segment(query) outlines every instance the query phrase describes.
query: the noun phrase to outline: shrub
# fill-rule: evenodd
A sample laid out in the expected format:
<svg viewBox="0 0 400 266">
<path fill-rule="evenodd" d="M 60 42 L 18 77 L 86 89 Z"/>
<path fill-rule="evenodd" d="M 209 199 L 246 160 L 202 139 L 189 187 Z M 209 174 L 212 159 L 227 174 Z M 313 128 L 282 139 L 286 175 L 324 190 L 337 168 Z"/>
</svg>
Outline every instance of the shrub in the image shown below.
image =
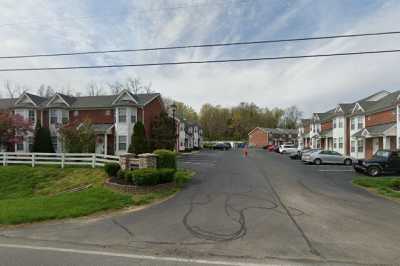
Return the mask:
<svg viewBox="0 0 400 266">
<path fill-rule="evenodd" d="M 133 175 L 134 183 L 140 186 L 146 186 L 157 185 L 159 182 L 159 173 L 157 169 L 151 168 L 144 168 L 146 169 L 141 169 L 133 170 Z"/>
<path fill-rule="evenodd" d="M 51 134 L 49 129 L 45 127 L 41 127 L 40 123 L 38 122 L 35 130 L 33 143 L 32 152 L 36 152 L 53 153 L 55 152 L 51 141 Z"/>
<path fill-rule="evenodd" d="M 106 163 L 104 167 L 105 172 L 106 172 L 109 177 L 116 177 L 118 172 L 120 169 L 120 165 L 117 163 Z"/>
<path fill-rule="evenodd" d="M 129 145 L 128 152 L 131 153 L 138 154 L 142 154 L 148 152 L 149 148 L 148 147 L 148 143 L 145 134 L 145 130 L 144 126 L 142 122 L 139 121 L 135 123 L 133 130 L 133 132 L 130 147 Z"/>
<path fill-rule="evenodd" d="M 159 182 L 161 183 L 165 183 L 172 182 L 174 179 L 174 175 L 176 171 L 175 169 L 167 168 L 160 168 L 162 169 L 158 169 Z"/>
<path fill-rule="evenodd" d="M 119 180 L 123 180 L 125 177 L 125 171 L 121 169 L 119 169 L 116 176 Z"/>
<path fill-rule="evenodd" d="M 163 149 L 159 149 L 161 150 L 155 150 L 154 153 L 158 156 L 157 161 L 157 168 L 168 168 L 175 169 L 177 168 L 177 164 L 176 153 L 172 151 Z"/>
<path fill-rule="evenodd" d="M 176 171 L 174 175 L 174 180 L 176 184 L 180 186 L 186 183 L 190 180 L 193 173 L 183 170 L 179 170 L 181 171 Z"/>
<path fill-rule="evenodd" d="M 132 171 L 125 171 L 124 176 L 125 181 L 128 183 L 133 183 L 134 181 L 134 176 Z"/>
</svg>

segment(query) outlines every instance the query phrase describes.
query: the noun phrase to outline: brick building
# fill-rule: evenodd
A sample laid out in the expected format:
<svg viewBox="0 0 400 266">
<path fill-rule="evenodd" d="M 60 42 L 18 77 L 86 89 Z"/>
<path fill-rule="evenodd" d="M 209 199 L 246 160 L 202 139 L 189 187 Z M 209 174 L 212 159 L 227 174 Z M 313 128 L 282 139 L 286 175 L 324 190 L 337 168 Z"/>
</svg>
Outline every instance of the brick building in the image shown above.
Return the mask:
<svg viewBox="0 0 400 266">
<path fill-rule="evenodd" d="M 125 89 L 117 95 L 91 96 L 78 97 L 70 96 L 58 93 L 49 98 L 46 98 L 27 93 L 22 94 L 18 99 L 0 99 L 0 110 L 21 115 L 23 118 L 28 119 L 32 122 L 33 128 L 39 122 L 50 130 L 53 146 L 57 152 L 63 152 L 63 147 L 59 132 L 60 127 L 68 123 L 78 124 L 88 119 L 93 125 L 96 136 L 96 152 L 107 154 L 121 154 L 126 153 L 130 144 L 134 125 L 138 121 L 143 122 L 145 129 L 146 136 L 150 138 L 151 132 L 151 126 L 153 121 L 164 109 L 163 101 L 160 94 L 156 93 L 144 94 L 133 94 Z M 33 133 L 30 133 L 26 136 L 21 136 L 21 141 L 8 149 L 12 151 L 29 152 L 33 142 Z"/>
<path fill-rule="evenodd" d="M 297 143 L 297 130 L 295 129 L 270 128 L 265 128 L 257 127 L 248 133 L 249 139 L 249 146 L 261 148 L 267 145 L 272 144 L 279 145 L 285 143 Z"/>
<path fill-rule="evenodd" d="M 311 131 L 315 131 L 312 136 L 314 139 L 308 147 L 333 150 L 350 156 L 359 159 L 369 158 L 379 149 L 388 149 L 392 150 L 397 149 L 399 144 L 397 140 L 399 135 L 399 110 L 398 106 L 400 91 L 392 92 L 384 91 L 380 91 L 352 103 L 341 103 L 336 105 L 336 107 L 324 113 L 319 113 L 313 114 L 313 118 L 309 119 Z M 299 130 L 299 137 L 304 139 L 305 135 Z"/>
</svg>

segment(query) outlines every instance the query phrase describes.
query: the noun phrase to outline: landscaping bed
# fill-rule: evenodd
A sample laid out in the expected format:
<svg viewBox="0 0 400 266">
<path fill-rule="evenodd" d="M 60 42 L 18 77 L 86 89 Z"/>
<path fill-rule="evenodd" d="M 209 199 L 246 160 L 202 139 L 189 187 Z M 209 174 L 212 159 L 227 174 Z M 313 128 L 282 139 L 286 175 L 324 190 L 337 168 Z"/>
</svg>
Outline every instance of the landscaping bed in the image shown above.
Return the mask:
<svg viewBox="0 0 400 266">
<path fill-rule="evenodd" d="M 103 168 L 67 167 L 63 169 L 56 166 L 40 166 L 33 168 L 29 166 L 16 165 L 12 166 L 0 166 L 0 224 L 19 224 L 54 219 L 70 218 L 88 215 L 96 212 L 114 209 L 118 209 L 134 205 L 139 205 L 148 204 L 152 202 L 171 195 L 179 190 L 179 186 L 175 184 L 162 190 L 152 191 L 139 195 L 132 195 L 108 188 L 104 184 L 108 177 Z M 190 172 L 177 171 L 178 177 L 183 174 L 183 178 L 187 180 L 190 176 Z M 178 178 L 178 185 L 180 181 L 182 177 Z"/>
<path fill-rule="evenodd" d="M 353 184 L 363 187 L 371 191 L 386 197 L 398 200 L 400 200 L 400 178 L 398 177 L 383 177 L 379 178 L 375 177 L 361 177 L 353 180 Z"/>
</svg>

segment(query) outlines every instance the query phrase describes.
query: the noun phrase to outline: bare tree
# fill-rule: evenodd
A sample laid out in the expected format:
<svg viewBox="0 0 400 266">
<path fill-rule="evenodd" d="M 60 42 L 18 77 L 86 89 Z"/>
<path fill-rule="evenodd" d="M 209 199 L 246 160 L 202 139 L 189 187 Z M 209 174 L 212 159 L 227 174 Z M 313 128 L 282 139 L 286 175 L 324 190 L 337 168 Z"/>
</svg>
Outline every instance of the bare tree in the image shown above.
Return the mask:
<svg viewBox="0 0 400 266">
<path fill-rule="evenodd" d="M 89 83 L 86 88 L 86 94 L 89 96 L 95 96 L 104 95 L 104 90 L 102 86 L 97 84 L 97 83 L 92 81 L 92 82 Z"/>
<path fill-rule="evenodd" d="M 115 95 L 120 93 L 124 88 L 124 85 L 117 81 L 116 81 L 112 83 L 107 83 L 107 85 L 111 93 L 111 94 Z"/>
<path fill-rule="evenodd" d="M 24 91 L 24 89 L 21 85 L 17 84 L 14 84 L 14 85 L 8 80 L 6 80 L 4 84 L 4 86 L 10 98 L 14 98 L 18 97 L 22 94 L 23 94 L 26 89 Z"/>
<path fill-rule="evenodd" d="M 137 94 L 141 92 L 143 88 L 141 84 L 141 80 L 138 78 L 128 78 L 125 85 L 126 89 L 134 94 Z"/>
</svg>

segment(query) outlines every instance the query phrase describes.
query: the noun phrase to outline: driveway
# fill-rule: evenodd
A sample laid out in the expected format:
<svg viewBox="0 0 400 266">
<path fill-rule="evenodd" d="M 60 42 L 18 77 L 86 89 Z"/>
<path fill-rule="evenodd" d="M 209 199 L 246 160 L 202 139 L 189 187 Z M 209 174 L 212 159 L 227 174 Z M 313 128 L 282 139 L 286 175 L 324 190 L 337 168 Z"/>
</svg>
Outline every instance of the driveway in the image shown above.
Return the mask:
<svg viewBox="0 0 400 266">
<path fill-rule="evenodd" d="M 237 151 L 216 152 L 208 151 L 183 156 L 179 164 L 184 167 L 194 169 L 197 173 L 190 184 L 175 197 L 159 205 L 137 212 L 127 213 L 105 218 L 77 220 L 40 224 L 18 228 L 0 230 L 0 257 L 10 265 L 98 265 L 105 264 L 124 265 L 128 263 L 151 265 L 247 265 L 268 263 L 293 264 L 325 263 L 330 264 L 395 264 L 400 260 L 400 205 L 352 186 L 350 182 L 355 174 L 350 168 L 339 166 L 308 166 L 281 155 L 260 150 L 252 150 L 246 159 Z"/>
</svg>

